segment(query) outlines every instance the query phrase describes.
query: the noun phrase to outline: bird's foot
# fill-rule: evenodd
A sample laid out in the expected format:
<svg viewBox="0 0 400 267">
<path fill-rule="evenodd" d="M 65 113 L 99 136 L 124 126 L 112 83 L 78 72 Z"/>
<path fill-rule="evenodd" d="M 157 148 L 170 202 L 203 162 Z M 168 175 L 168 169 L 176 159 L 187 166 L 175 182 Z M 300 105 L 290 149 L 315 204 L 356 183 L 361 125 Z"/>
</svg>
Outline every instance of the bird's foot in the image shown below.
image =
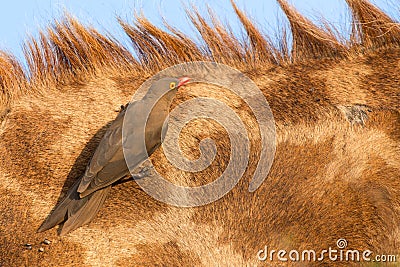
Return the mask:
<svg viewBox="0 0 400 267">
<path fill-rule="evenodd" d="M 123 111 L 128 107 L 129 103 L 128 103 L 124 105 L 120 105 L 120 107 L 119 108 L 114 111 L 119 113 Z"/>
<path fill-rule="evenodd" d="M 132 175 L 132 178 L 135 179 L 139 179 L 145 177 L 152 176 L 154 173 L 154 166 L 145 166 L 137 173 Z"/>
<path fill-rule="evenodd" d="M 127 176 L 118 181 L 113 184 L 114 186 L 138 179 L 144 178 L 145 177 L 152 176 L 154 173 L 154 166 L 150 165 L 151 166 L 145 166 L 141 168 L 138 172 L 131 175 L 132 176 Z"/>
<path fill-rule="evenodd" d="M 352 125 L 358 125 L 365 126 L 366 123 L 369 117 L 368 114 L 369 113 L 373 111 L 367 106 L 365 105 L 354 105 L 352 106 L 339 106 L 338 108 L 340 109 L 347 119 L 351 124 Z"/>
</svg>

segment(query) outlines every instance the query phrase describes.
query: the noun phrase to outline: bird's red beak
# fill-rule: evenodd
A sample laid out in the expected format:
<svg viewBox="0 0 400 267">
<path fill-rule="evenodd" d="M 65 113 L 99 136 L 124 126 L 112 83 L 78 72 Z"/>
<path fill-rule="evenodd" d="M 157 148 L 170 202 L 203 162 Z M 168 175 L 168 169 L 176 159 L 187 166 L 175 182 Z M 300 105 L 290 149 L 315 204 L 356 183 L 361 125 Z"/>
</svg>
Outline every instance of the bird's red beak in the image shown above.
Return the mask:
<svg viewBox="0 0 400 267">
<path fill-rule="evenodd" d="M 183 77 L 179 79 L 178 88 L 188 83 L 191 79 L 188 77 Z"/>
</svg>

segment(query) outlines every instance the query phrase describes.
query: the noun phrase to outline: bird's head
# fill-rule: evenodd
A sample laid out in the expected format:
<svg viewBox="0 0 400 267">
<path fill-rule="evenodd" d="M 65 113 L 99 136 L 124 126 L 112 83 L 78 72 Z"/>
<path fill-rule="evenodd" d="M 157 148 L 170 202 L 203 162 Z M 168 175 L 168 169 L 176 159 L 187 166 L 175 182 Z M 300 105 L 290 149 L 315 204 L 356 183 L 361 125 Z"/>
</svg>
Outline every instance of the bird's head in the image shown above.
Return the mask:
<svg viewBox="0 0 400 267">
<path fill-rule="evenodd" d="M 163 78 L 156 82 L 157 86 L 161 87 L 164 89 L 161 91 L 169 91 L 173 90 L 177 91 L 180 87 L 186 84 L 190 81 L 190 78 L 186 77 L 182 77 L 180 78 Z"/>
<path fill-rule="evenodd" d="M 167 77 L 168 78 L 163 78 L 156 81 L 152 84 L 147 93 L 145 97 L 146 98 L 156 98 L 159 100 L 164 99 L 170 102 L 173 100 L 178 89 L 186 84 L 190 81 L 190 78 L 186 77 L 177 78 Z"/>
</svg>

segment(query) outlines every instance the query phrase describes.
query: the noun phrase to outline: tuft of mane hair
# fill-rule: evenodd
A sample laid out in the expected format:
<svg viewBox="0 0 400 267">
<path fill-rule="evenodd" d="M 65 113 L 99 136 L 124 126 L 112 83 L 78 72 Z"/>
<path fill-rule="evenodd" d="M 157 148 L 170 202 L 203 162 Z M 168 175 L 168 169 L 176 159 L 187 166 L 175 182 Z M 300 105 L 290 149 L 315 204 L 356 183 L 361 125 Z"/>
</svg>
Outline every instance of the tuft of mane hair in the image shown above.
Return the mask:
<svg viewBox="0 0 400 267">
<path fill-rule="evenodd" d="M 68 14 L 60 21 L 55 21 L 53 25 L 40 33 L 38 38 L 30 38 L 24 45 L 25 58 L 28 66 L 27 70 L 12 56 L 4 52 L 0 52 L 0 105 L 4 106 L 22 92 L 31 92 L 37 88 L 75 80 L 81 80 L 83 76 L 101 71 L 106 68 L 127 69 L 148 75 L 175 64 L 192 61 L 213 61 L 233 66 L 241 70 L 251 69 L 264 65 L 281 65 L 314 58 L 341 57 L 367 49 L 374 49 L 386 46 L 398 46 L 400 42 L 400 25 L 367 0 L 346 0 L 352 12 L 352 34 L 347 43 L 336 36 L 331 26 L 318 27 L 299 13 L 285 0 L 278 1 L 289 21 L 294 42 L 290 53 L 284 36 L 279 42 L 283 46 L 274 46 L 270 38 L 263 34 L 245 14 L 231 1 L 232 5 L 249 38 L 237 38 L 227 26 L 222 25 L 214 14 L 210 10 L 211 23 L 194 8 L 186 10 L 188 17 L 199 33 L 202 40 L 201 44 L 165 22 L 168 32 L 154 25 L 142 16 L 136 14 L 134 23 L 131 25 L 119 19 L 120 24 L 129 37 L 136 52 L 136 57 L 130 53 L 128 49 L 111 36 L 104 36 L 91 27 L 85 27 Z"/>
</svg>

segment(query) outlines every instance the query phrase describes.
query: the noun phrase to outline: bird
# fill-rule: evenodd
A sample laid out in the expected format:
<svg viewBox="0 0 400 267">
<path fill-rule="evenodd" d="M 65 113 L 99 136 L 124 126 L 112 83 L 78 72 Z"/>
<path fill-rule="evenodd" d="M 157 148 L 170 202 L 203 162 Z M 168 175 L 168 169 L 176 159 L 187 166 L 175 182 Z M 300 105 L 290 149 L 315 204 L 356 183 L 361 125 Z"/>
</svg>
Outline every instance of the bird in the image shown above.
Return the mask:
<svg viewBox="0 0 400 267">
<path fill-rule="evenodd" d="M 58 235 L 65 235 L 90 222 L 95 216 L 103 204 L 113 184 L 130 175 L 130 171 L 139 166 L 160 146 L 167 130 L 163 123 L 168 119 L 170 106 L 179 88 L 188 83 L 191 79 L 187 77 L 176 78 L 168 77 L 154 81 L 142 99 L 131 103 L 122 109 L 105 133 L 86 168 L 85 173 L 71 187 L 62 201 L 58 203 L 36 232 L 42 232 L 50 229 L 59 224 L 63 223 Z M 132 135 L 130 147 L 127 153 L 135 153 L 129 156 L 129 169 L 124 155 L 123 146 L 123 126 L 128 130 L 128 135 Z M 135 136 L 140 136 L 137 129 L 144 129 L 145 147 L 142 140 L 136 140 Z M 153 107 L 148 115 L 143 114 L 148 107 Z M 128 111 L 130 112 L 127 120 L 123 121 Z"/>
</svg>

